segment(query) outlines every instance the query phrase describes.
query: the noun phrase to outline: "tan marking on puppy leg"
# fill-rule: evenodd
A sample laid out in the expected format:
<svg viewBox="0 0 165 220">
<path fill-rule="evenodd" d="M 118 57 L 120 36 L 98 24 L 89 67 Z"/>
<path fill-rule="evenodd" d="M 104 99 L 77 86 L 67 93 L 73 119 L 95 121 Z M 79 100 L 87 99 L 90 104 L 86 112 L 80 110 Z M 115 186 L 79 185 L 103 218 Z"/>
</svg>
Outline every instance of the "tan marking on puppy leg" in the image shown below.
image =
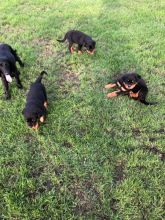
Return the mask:
<svg viewBox="0 0 165 220">
<path fill-rule="evenodd" d="M 38 130 L 39 126 L 39 123 L 37 121 L 36 125 L 33 126 L 32 129 L 37 130 Z"/>
<path fill-rule="evenodd" d="M 132 91 L 129 93 L 130 97 L 134 98 L 138 98 L 139 94 L 139 92 L 135 93 L 133 93 Z"/>
<path fill-rule="evenodd" d="M 40 122 L 44 123 L 43 122 L 45 121 L 45 117 L 43 116 L 40 117 Z"/>
<path fill-rule="evenodd" d="M 94 53 L 94 51 L 91 51 L 87 50 L 87 53 L 91 55 L 95 54 Z"/>
<path fill-rule="evenodd" d="M 121 91 L 127 91 L 124 87 L 120 87 Z"/>
<path fill-rule="evenodd" d="M 80 50 L 78 50 L 78 54 L 81 55 L 82 53 L 82 51 Z"/>
<path fill-rule="evenodd" d="M 70 49 L 72 54 L 73 52 L 74 54 L 74 48 L 72 47 Z"/>
<path fill-rule="evenodd" d="M 48 102 L 46 100 L 44 103 L 44 106 L 47 110 L 48 106 Z"/>
<path fill-rule="evenodd" d="M 118 92 L 117 94 L 118 91 L 113 91 L 115 92 L 109 93 L 107 94 L 107 98 L 110 98 L 118 96 Z"/>
<path fill-rule="evenodd" d="M 111 83 L 106 85 L 105 86 L 106 89 L 113 88 L 117 86 L 115 83 Z"/>
</svg>

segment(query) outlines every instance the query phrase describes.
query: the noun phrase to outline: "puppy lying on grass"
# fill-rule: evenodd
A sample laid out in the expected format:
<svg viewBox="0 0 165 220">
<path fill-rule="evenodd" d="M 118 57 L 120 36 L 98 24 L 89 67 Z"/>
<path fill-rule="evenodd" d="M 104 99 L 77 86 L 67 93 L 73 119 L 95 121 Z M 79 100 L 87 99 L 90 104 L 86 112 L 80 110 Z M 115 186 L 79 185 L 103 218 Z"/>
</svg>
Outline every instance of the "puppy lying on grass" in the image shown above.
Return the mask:
<svg viewBox="0 0 165 220">
<path fill-rule="evenodd" d="M 78 44 L 78 54 L 81 54 L 82 53 L 82 49 L 83 45 L 87 50 L 87 52 L 90 54 L 94 54 L 95 50 L 95 48 L 96 42 L 89 36 L 82 32 L 75 30 L 70 30 L 72 31 L 68 31 L 65 35 L 63 40 L 58 40 L 56 41 L 63 42 L 67 39 L 69 43 L 69 49 L 70 53 L 73 53 L 74 51 L 73 47 L 72 47 L 74 43 L 77 44 Z"/>
<path fill-rule="evenodd" d="M 46 71 L 42 71 L 40 74 L 40 75 L 36 80 L 30 87 L 30 89 L 27 95 L 26 104 L 25 108 L 22 113 L 24 113 L 23 114 L 28 126 L 33 129 L 38 129 L 40 125 L 40 121 L 41 122 L 43 123 L 45 120 L 47 111 L 46 110 L 48 105 L 47 101 L 47 97 L 46 90 L 43 84 L 41 83 L 43 75 L 48 73 L 44 72 Z"/>
<path fill-rule="evenodd" d="M 147 97 L 148 90 L 147 86 L 145 82 L 141 77 L 141 76 L 135 73 L 127 73 L 129 74 L 125 74 L 119 78 L 113 83 L 110 83 L 105 86 L 106 89 L 115 88 L 117 88 L 117 90 L 113 92 L 107 94 L 107 97 L 110 98 L 123 94 L 123 95 L 127 95 L 132 98 L 139 101 L 144 104 L 147 105 L 153 105 L 157 103 L 146 102 L 146 95 Z"/>
<path fill-rule="evenodd" d="M 16 62 L 18 62 L 22 68 L 24 65 L 20 58 L 17 54 L 16 50 L 13 49 L 10 45 L 2 43 L 0 43 L 0 77 L 1 77 L 5 92 L 5 97 L 6 99 L 10 99 L 9 87 L 9 83 L 13 82 L 12 81 L 12 78 L 15 77 L 16 79 L 17 87 L 20 89 L 24 88 L 23 87 L 22 85 L 19 77 L 20 73 L 17 68 L 16 66 Z"/>
</svg>

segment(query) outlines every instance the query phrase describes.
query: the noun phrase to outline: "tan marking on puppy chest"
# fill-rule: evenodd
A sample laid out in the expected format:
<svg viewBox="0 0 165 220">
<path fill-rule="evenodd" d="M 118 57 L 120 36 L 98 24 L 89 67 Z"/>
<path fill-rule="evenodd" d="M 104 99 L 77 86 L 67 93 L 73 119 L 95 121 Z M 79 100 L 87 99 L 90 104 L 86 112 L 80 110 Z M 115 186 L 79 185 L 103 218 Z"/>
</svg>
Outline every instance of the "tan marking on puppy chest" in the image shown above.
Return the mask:
<svg viewBox="0 0 165 220">
<path fill-rule="evenodd" d="M 105 86 L 106 90 L 107 89 L 116 87 L 116 84 L 115 83 L 111 83 L 106 85 Z"/>
<path fill-rule="evenodd" d="M 109 93 L 107 94 L 107 98 L 110 98 L 118 96 L 118 92 L 117 94 L 118 91 L 113 91 L 115 92 Z"/>
<path fill-rule="evenodd" d="M 46 100 L 44 103 L 44 106 L 47 110 L 48 106 L 48 102 Z"/>
<path fill-rule="evenodd" d="M 45 117 L 43 116 L 40 117 L 40 122 L 44 123 L 43 122 L 45 121 Z"/>
<path fill-rule="evenodd" d="M 132 84 L 129 88 L 127 84 L 123 82 L 124 85 L 126 89 L 131 90 L 138 84 L 136 83 Z"/>
</svg>

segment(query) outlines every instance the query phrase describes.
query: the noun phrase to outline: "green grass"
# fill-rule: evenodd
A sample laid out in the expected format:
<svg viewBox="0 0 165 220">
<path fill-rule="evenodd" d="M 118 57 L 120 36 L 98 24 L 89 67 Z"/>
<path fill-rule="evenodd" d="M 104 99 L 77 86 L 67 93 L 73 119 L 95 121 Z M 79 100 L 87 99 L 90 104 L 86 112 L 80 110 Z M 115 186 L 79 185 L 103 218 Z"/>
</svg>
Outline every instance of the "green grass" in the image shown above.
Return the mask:
<svg viewBox="0 0 165 220">
<path fill-rule="evenodd" d="M 1 120 L 0 133 L 0 168 L 0 219 L 21 220 L 70 220 L 74 219 L 87 220 L 161 220 L 165 219 L 165 189 L 165 167 L 164 162 L 165 142 L 164 138 L 165 130 L 165 92 L 164 88 L 165 66 L 165 2 L 153 0 L 132 0 L 69 0 L 65 1 L 55 0 L 25 0 L 1 0 L 0 9 L 0 24 L 1 30 L 0 41 L 8 43 L 16 49 L 26 64 L 25 69 L 20 69 L 24 88 L 23 92 L 17 89 L 14 82 L 10 88 L 12 95 L 11 101 L 4 101 L 2 84 L 0 81 L 0 116 Z M 105 99 L 104 85 L 113 79 L 120 72 L 135 70 L 146 80 L 149 87 L 148 101 L 158 101 L 158 106 L 151 106 L 147 107 L 126 97 L 120 97 L 110 100 Z M 45 124 L 41 127 L 39 132 L 34 132 L 27 128 L 21 113 L 25 103 L 26 94 L 30 85 L 43 69 L 48 72 L 43 81 L 47 89 L 49 104 L 48 117 Z M 93 57 L 86 54 L 79 56 L 75 54 L 70 56 L 66 44 L 60 44 L 55 40 L 63 37 L 64 33 L 71 29 L 78 29 L 92 36 L 97 42 L 97 53 Z"/>
</svg>

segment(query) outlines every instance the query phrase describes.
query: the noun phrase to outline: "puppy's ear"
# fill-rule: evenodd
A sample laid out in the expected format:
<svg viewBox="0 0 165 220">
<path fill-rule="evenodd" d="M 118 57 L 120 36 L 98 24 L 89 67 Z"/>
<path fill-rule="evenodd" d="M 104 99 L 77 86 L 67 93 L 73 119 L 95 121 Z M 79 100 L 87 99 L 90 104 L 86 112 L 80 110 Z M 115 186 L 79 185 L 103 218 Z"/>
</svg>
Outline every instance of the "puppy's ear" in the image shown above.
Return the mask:
<svg viewBox="0 0 165 220">
<path fill-rule="evenodd" d="M 93 45 L 95 48 L 96 42 L 96 41 L 93 41 Z"/>
<path fill-rule="evenodd" d="M 141 79 L 141 77 L 138 73 L 137 75 L 137 79 Z"/>
</svg>

